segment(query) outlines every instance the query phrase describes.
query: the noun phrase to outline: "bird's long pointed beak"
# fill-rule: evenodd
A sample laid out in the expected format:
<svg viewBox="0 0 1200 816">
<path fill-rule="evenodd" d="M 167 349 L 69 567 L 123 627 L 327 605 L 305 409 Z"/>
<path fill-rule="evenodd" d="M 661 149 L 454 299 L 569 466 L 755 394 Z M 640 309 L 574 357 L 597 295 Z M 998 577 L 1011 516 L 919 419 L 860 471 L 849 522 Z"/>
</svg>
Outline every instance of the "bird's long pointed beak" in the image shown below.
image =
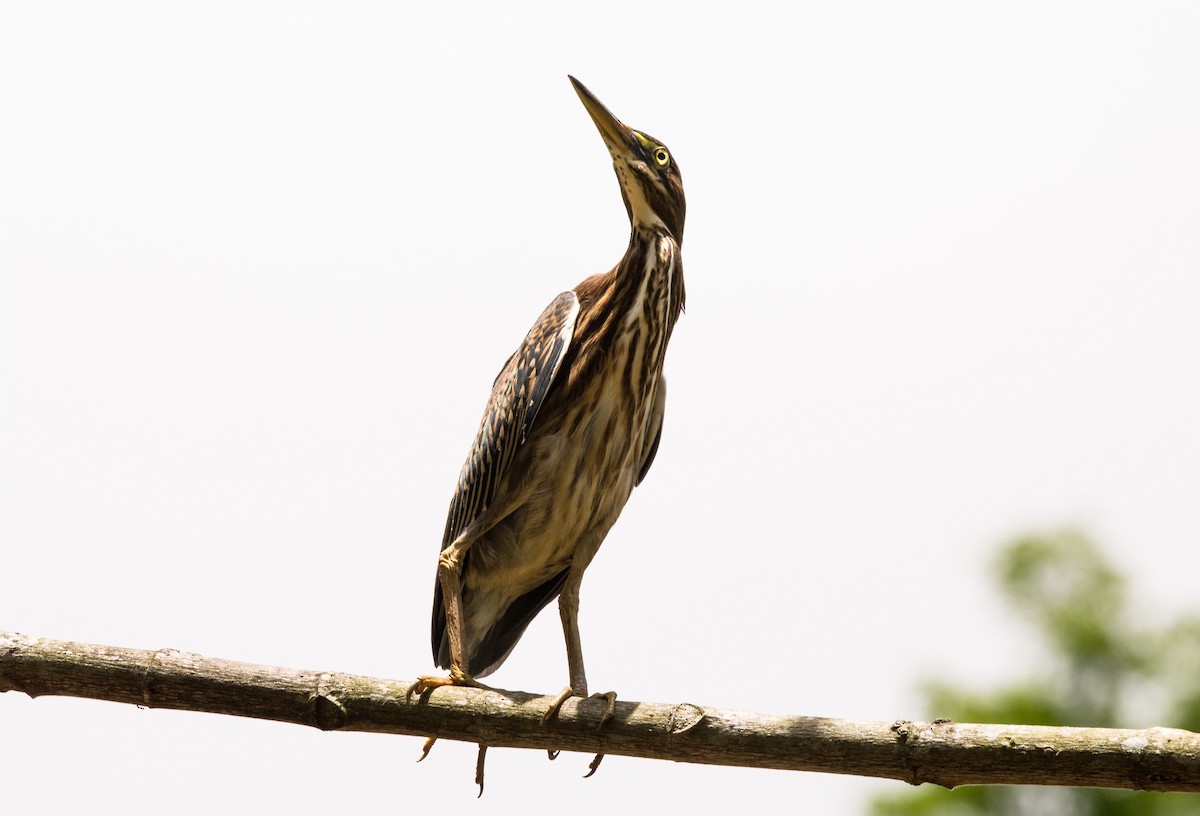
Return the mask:
<svg viewBox="0 0 1200 816">
<path fill-rule="evenodd" d="M 632 130 L 615 117 L 581 82 L 569 75 L 570 80 L 580 99 L 596 125 L 614 158 L 618 156 L 628 156 L 633 148 L 635 141 Z"/>
</svg>

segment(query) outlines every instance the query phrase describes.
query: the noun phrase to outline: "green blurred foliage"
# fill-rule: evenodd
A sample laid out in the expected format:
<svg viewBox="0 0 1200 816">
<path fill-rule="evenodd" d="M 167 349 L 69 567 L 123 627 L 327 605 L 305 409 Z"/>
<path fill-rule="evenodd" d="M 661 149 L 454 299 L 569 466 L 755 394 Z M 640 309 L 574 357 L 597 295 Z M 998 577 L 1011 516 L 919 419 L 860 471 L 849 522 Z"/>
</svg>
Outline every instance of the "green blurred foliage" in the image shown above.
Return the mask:
<svg viewBox="0 0 1200 816">
<path fill-rule="evenodd" d="M 1068 531 L 1022 538 L 1003 548 L 993 566 L 997 582 L 1008 603 L 1035 631 L 1040 663 L 1031 677 L 990 691 L 974 691 L 932 681 L 924 686 L 929 718 L 946 717 L 962 722 L 1142 728 L 1158 725 L 1200 731 L 1200 616 L 1188 615 L 1159 628 L 1139 627 L 1133 619 L 1126 595 L 1125 581 L 1088 538 L 1077 532 Z M 1200 813 L 1200 796 L 1070 788 L 979 786 L 948 790 L 924 785 L 914 791 L 877 797 L 869 806 L 872 816 L 969 816 L 1022 814 L 1033 816 L 1175 816 Z"/>
</svg>

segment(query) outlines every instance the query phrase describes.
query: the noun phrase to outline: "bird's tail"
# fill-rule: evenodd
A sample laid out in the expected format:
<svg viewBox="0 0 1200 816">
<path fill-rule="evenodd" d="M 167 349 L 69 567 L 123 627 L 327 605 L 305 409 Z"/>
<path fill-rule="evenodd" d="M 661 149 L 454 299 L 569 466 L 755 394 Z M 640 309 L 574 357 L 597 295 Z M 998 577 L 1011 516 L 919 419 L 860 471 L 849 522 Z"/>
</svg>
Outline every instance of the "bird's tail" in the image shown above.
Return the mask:
<svg viewBox="0 0 1200 816">
<path fill-rule="evenodd" d="M 477 621 L 471 612 L 480 599 L 473 599 L 470 591 L 464 590 L 462 599 L 463 613 L 467 629 L 464 639 L 468 667 L 472 676 L 479 678 L 487 676 L 503 664 L 528 626 L 541 610 L 559 595 L 565 582 L 569 570 L 565 570 L 513 601 L 480 637 L 472 633 L 473 628 L 483 629 L 487 621 Z M 444 669 L 450 669 L 451 659 L 444 604 L 440 584 L 435 589 L 432 635 L 433 656 L 437 665 Z"/>
</svg>

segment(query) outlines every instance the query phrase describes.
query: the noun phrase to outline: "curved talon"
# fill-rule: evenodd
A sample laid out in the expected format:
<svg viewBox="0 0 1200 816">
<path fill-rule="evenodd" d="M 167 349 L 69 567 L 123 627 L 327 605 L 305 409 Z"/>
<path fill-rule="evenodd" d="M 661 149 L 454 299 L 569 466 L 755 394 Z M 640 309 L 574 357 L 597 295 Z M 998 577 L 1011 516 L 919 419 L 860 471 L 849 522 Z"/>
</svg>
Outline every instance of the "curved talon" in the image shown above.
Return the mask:
<svg viewBox="0 0 1200 816">
<path fill-rule="evenodd" d="M 476 798 L 481 798 L 484 790 L 484 769 L 487 746 L 481 743 L 478 746 L 478 751 L 475 782 L 479 785 L 479 792 Z"/>
<path fill-rule="evenodd" d="M 606 754 L 600 753 L 595 756 L 589 765 L 589 771 L 583 778 L 589 778 L 595 773 L 605 755 Z"/>
<path fill-rule="evenodd" d="M 425 759 L 429 754 L 433 746 L 437 742 L 437 737 L 429 737 L 426 741 L 423 746 L 422 754 L 417 761 L 419 763 Z"/>
<path fill-rule="evenodd" d="M 561 751 L 556 749 L 554 750 L 547 750 L 548 759 L 553 762 L 560 755 Z"/>
</svg>

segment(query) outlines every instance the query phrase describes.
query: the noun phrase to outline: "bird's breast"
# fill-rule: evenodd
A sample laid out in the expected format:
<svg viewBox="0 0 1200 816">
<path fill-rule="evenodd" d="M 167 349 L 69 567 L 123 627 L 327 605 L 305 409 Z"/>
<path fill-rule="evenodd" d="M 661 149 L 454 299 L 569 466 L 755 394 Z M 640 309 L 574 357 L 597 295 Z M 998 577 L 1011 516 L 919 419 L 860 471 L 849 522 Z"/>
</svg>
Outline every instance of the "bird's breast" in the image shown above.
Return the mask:
<svg viewBox="0 0 1200 816">
<path fill-rule="evenodd" d="M 648 441 L 649 414 L 660 375 L 646 370 L 646 361 L 653 356 L 645 339 L 632 332 L 620 339 L 601 375 L 585 392 L 585 398 L 569 408 L 560 429 L 538 441 L 539 453 L 546 465 L 534 472 L 548 475 L 537 484 L 528 503 L 529 539 L 545 539 L 542 550 L 553 564 L 567 564 L 580 552 L 591 556 L 623 508 L 635 484 Z"/>
<path fill-rule="evenodd" d="M 587 376 L 553 392 L 540 412 L 537 425 L 519 451 L 509 476 L 523 481 L 524 503 L 475 546 L 476 557 L 488 561 L 489 580 L 509 583 L 514 592 L 538 586 L 579 558 L 589 561 L 628 500 L 649 449 L 653 407 L 661 381 L 663 358 L 675 315 L 672 311 L 672 290 L 678 247 L 671 241 L 643 254 L 640 268 L 623 270 L 631 276 L 622 282 L 625 291 L 605 304 L 616 313 L 602 315 L 610 334 L 596 342 L 580 336 L 587 323 L 578 328 L 571 344 L 593 356 L 587 360 L 579 352 L 572 366 L 588 372 Z"/>
</svg>

